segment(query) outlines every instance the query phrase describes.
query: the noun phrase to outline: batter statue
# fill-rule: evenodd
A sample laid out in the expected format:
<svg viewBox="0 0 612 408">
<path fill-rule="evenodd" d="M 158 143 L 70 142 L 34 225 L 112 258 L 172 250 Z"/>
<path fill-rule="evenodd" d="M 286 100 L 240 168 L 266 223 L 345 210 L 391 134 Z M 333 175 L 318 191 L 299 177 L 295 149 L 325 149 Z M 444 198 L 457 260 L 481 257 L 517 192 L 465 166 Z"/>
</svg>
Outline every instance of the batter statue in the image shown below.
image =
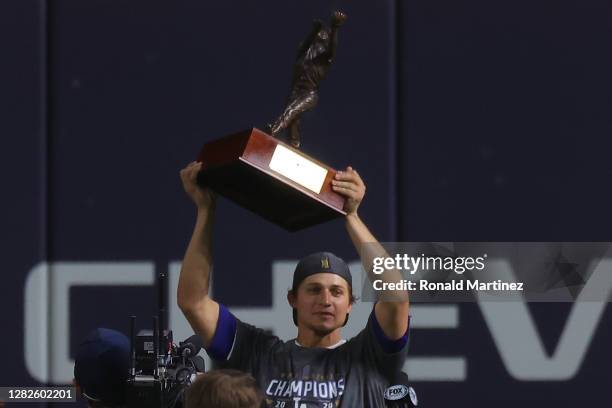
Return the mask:
<svg viewBox="0 0 612 408">
<path fill-rule="evenodd" d="M 320 81 L 325 77 L 333 61 L 337 44 L 337 31 L 346 19 L 346 14 L 336 10 L 331 17 L 331 28 L 326 27 L 321 20 L 314 20 L 312 31 L 300 46 L 294 69 L 291 91 L 286 108 L 276 121 L 271 125 L 269 130 L 272 135 L 276 137 L 285 129 L 289 128 L 289 143 L 296 148 L 300 146 L 299 124 L 301 115 L 306 111 L 316 107 L 318 100 L 318 89 Z"/>
</svg>

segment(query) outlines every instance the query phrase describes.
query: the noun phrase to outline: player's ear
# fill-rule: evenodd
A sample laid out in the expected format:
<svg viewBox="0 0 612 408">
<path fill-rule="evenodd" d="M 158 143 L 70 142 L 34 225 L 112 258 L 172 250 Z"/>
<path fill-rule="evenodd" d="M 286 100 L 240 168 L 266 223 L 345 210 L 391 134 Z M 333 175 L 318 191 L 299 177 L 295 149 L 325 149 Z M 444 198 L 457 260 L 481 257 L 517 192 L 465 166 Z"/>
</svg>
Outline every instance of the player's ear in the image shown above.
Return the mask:
<svg viewBox="0 0 612 408">
<path fill-rule="evenodd" d="M 297 316 L 296 301 L 297 301 L 295 292 L 292 290 L 288 290 L 287 297 L 288 303 L 291 305 L 292 309 L 292 319 L 296 327 L 297 326 L 298 326 Z"/>
<path fill-rule="evenodd" d="M 295 308 L 296 298 L 296 297 L 293 290 L 288 290 L 287 295 L 287 300 L 291 307 Z"/>
</svg>

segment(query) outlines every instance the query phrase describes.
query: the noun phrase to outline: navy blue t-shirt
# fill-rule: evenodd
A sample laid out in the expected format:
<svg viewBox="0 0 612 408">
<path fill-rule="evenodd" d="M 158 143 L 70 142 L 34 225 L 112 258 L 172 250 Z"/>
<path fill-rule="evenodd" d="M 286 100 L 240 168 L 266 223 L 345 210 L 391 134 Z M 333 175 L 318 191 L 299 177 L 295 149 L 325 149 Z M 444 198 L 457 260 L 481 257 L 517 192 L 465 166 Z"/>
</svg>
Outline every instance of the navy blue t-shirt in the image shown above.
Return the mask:
<svg viewBox="0 0 612 408">
<path fill-rule="evenodd" d="M 264 394 L 266 407 L 283 408 L 384 407 L 384 391 L 402 368 L 406 359 L 408 330 L 401 339 L 393 341 L 387 338 L 372 311 L 366 327 L 356 336 L 335 348 L 309 348 L 298 345 L 296 340 L 284 341 L 258 328 L 238 320 L 224 306 L 220 305 L 219 320 L 213 340 L 206 351 L 223 368 L 234 368 L 250 373 L 255 377 Z"/>
</svg>

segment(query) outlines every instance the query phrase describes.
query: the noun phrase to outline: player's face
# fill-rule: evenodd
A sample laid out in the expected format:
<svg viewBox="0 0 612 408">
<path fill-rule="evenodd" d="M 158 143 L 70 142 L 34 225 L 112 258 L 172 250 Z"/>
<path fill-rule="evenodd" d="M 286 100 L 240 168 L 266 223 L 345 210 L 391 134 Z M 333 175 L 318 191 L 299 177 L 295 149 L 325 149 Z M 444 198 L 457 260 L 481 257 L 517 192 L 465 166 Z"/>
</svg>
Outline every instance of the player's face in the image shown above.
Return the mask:
<svg viewBox="0 0 612 408">
<path fill-rule="evenodd" d="M 350 297 L 350 293 L 347 281 L 338 275 L 329 273 L 318 273 L 308 277 L 300 284 L 294 307 L 296 307 L 298 314 L 298 324 L 303 324 L 315 331 L 322 333 L 328 333 L 340 327 L 345 323 L 346 315 L 351 310 Z"/>
</svg>

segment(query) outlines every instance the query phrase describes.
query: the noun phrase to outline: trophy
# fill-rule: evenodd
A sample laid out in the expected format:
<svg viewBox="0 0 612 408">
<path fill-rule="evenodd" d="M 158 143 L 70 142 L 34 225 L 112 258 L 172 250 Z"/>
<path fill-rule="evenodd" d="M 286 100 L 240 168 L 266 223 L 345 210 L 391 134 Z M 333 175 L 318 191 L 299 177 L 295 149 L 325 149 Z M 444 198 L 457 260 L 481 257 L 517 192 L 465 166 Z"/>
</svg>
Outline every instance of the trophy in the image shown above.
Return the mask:
<svg viewBox="0 0 612 408">
<path fill-rule="evenodd" d="M 285 108 L 276 121 L 266 126 L 265 131 L 253 128 L 220 138 L 204 145 L 198 158 L 204 164 L 199 177 L 199 182 L 244 207 L 290 231 L 295 231 L 345 215 L 343 210 L 345 198 L 331 189 L 331 180 L 335 177 L 336 170 L 308 156 L 299 149 L 301 142 L 299 131 L 300 120 L 303 113 L 314 108 L 318 101 L 318 90 L 320 82 L 326 75 L 333 61 L 337 44 L 337 33 L 347 16 L 339 10 L 332 14 L 329 28 L 320 20 L 314 20 L 312 30 L 300 45 L 294 69 L 291 91 Z"/>
</svg>

